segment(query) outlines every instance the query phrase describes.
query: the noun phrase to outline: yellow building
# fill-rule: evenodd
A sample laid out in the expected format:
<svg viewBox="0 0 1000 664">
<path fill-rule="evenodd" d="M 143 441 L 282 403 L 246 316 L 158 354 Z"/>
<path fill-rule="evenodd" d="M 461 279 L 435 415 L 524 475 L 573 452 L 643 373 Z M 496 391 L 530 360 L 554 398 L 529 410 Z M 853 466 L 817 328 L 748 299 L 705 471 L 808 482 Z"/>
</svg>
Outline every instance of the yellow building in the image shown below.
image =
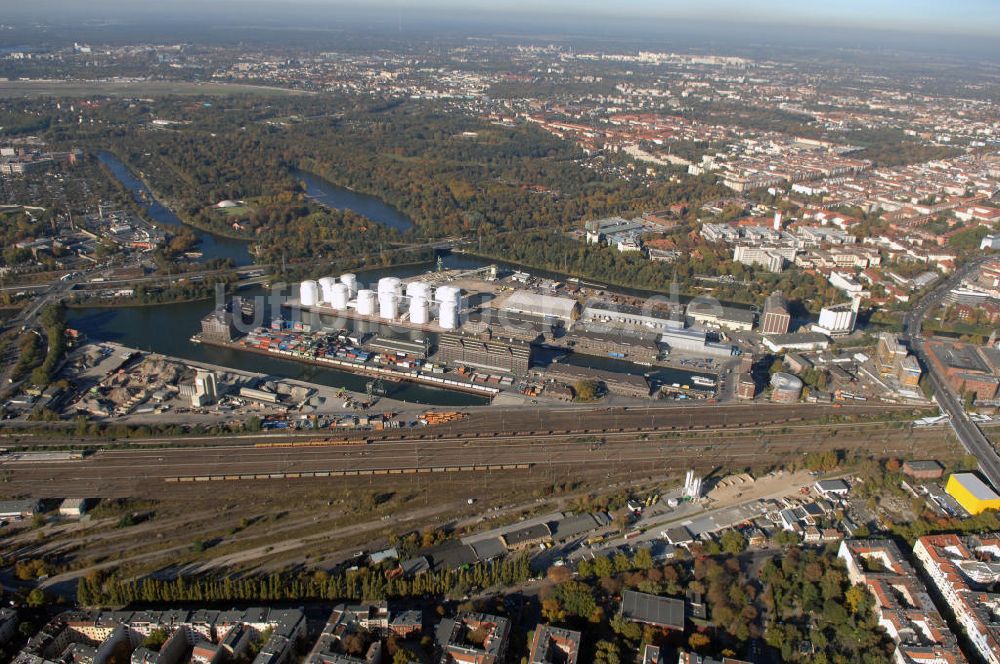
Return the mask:
<svg viewBox="0 0 1000 664">
<path fill-rule="evenodd" d="M 974 473 L 954 473 L 949 477 L 945 488 L 947 493 L 953 497 L 967 511 L 974 516 L 988 509 L 1000 509 L 1000 496 Z"/>
</svg>

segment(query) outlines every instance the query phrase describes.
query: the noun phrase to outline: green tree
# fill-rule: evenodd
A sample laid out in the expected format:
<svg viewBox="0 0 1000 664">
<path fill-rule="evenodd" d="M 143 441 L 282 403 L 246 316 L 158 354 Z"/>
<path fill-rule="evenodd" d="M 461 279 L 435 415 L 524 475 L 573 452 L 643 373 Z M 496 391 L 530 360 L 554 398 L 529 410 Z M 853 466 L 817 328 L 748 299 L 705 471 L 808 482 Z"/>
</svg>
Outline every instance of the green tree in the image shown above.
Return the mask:
<svg viewBox="0 0 1000 664">
<path fill-rule="evenodd" d="M 724 532 L 720 538 L 720 543 L 722 551 L 731 555 L 737 555 L 746 549 L 746 540 L 740 532 L 734 529 L 731 529 Z"/>
<path fill-rule="evenodd" d="M 48 599 L 45 592 L 39 588 L 35 588 L 27 594 L 26 602 L 29 607 L 36 608 L 46 605 Z"/>
</svg>

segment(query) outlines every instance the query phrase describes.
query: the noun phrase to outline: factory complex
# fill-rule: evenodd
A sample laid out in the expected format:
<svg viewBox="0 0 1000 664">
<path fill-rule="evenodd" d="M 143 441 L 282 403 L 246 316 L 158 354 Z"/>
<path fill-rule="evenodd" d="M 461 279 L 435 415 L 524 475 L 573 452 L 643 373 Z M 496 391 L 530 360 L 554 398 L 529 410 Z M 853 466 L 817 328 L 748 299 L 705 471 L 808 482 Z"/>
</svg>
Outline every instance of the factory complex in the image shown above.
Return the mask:
<svg viewBox="0 0 1000 664">
<path fill-rule="evenodd" d="M 504 391 L 563 399 L 576 399 L 575 383 L 594 381 L 600 393 L 630 398 L 705 398 L 714 396 L 717 372 L 741 353 L 738 347 L 698 323 L 728 319 L 726 311 L 715 311 L 706 302 L 691 308 L 696 326 L 670 307 L 638 307 L 615 295 L 589 300 L 565 295 L 550 284 L 531 284 L 528 275 L 516 275 L 508 282 L 495 281 L 495 270 L 475 270 L 470 273 L 430 273 L 408 280 L 384 276 L 369 288 L 362 287 L 354 273 L 303 281 L 284 305 L 291 312 L 264 325 L 253 317 L 253 303 L 237 298 L 203 318 L 196 342 L 234 347 L 249 352 L 274 355 L 366 375 L 384 381 L 409 381 L 492 397 Z M 595 358 L 613 365 L 592 367 L 586 361 L 564 364 L 559 358 L 569 355 Z M 681 377 L 663 381 L 649 375 L 669 367 L 686 371 Z M 743 325 L 753 323 L 753 311 L 737 310 Z"/>
</svg>

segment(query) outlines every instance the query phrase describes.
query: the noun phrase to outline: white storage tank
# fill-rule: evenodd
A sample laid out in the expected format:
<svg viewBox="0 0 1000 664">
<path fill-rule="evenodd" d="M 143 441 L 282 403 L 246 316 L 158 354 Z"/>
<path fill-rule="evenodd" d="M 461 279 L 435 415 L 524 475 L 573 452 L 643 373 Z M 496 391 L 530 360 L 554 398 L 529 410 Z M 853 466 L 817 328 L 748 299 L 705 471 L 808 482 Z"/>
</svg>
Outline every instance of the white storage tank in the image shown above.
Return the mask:
<svg viewBox="0 0 1000 664">
<path fill-rule="evenodd" d="M 349 285 L 342 283 L 336 283 L 332 286 L 329 301 L 330 306 L 334 309 L 339 310 L 343 310 L 347 309 L 348 303 L 350 296 Z"/>
<path fill-rule="evenodd" d="M 362 315 L 373 316 L 376 311 L 376 295 L 374 291 L 367 289 L 358 290 L 357 299 L 357 312 Z"/>
<path fill-rule="evenodd" d="M 415 324 L 423 325 L 429 323 L 430 313 L 430 305 L 429 300 L 425 297 L 418 296 L 411 299 L 409 309 L 410 321 Z"/>
<path fill-rule="evenodd" d="M 378 280 L 377 292 L 381 295 L 385 293 L 390 293 L 397 296 L 401 295 L 402 291 L 402 283 L 400 279 L 395 277 L 385 277 Z"/>
<path fill-rule="evenodd" d="M 458 328 L 458 308 L 454 302 L 444 302 L 439 305 L 439 324 L 444 329 L 452 330 Z"/>
<path fill-rule="evenodd" d="M 388 320 L 396 320 L 399 316 L 399 298 L 395 293 L 389 292 L 380 292 L 378 296 L 379 308 L 379 317 Z"/>
<path fill-rule="evenodd" d="M 340 282 L 348 286 L 349 290 L 349 297 L 355 297 L 358 293 L 358 287 L 357 276 L 352 273 L 345 273 L 340 276 Z"/>
<path fill-rule="evenodd" d="M 432 289 L 431 285 L 425 282 L 420 282 L 418 281 L 407 284 L 406 289 L 406 295 L 411 298 L 422 298 L 430 301 L 432 298 Z"/>
<path fill-rule="evenodd" d="M 804 385 L 802 380 L 796 376 L 788 373 L 778 372 L 771 376 L 770 383 L 772 387 L 771 400 L 777 403 L 793 403 L 798 402 L 801 397 Z"/>
<path fill-rule="evenodd" d="M 319 298 L 319 288 L 318 283 L 314 280 L 307 280 L 300 283 L 300 303 L 304 306 L 314 306 L 318 304 Z"/>
<path fill-rule="evenodd" d="M 436 302 L 456 301 L 461 290 L 453 286 L 444 285 L 437 288 L 434 294 L 434 298 Z"/>
<path fill-rule="evenodd" d="M 327 276 L 319 279 L 318 283 L 320 291 L 321 300 L 326 303 L 331 303 L 334 285 L 336 285 L 336 278 Z"/>
</svg>

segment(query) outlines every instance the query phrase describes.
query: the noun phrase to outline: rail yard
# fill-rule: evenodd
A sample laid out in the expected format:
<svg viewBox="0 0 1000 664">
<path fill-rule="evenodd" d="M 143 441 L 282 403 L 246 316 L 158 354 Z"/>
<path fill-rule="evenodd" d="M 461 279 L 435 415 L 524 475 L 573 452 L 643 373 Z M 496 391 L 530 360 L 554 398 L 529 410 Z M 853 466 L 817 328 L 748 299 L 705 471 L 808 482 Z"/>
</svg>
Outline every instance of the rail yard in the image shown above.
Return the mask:
<svg viewBox="0 0 1000 664">
<path fill-rule="evenodd" d="M 528 411 L 508 412 L 492 410 L 430 429 L 322 437 L 316 434 L 256 434 L 230 438 L 153 439 L 128 441 L 46 440 L 41 432 L 18 443 L 23 448 L 79 447 L 89 451 L 80 458 L 58 463 L 20 453 L 16 461 L 1 462 L 8 492 L 39 497 L 56 495 L 144 496 L 153 497 L 191 491 L 194 485 L 211 483 L 210 491 L 245 490 L 279 482 L 376 482 L 410 476 L 433 482 L 443 475 L 468 474 L 478 476 L 516 475 L 542 484 L 557 477 L 599 478 L 625 471 L 637 476 L 669 475 L 679 468 L 763 467 L 821 450 L 852 450 L 880 455 L 955 454 L 958 450 L 948 429 L 914 427 L 895 410 L 861 406 L 834 408 L 715 406 L 711 425 L 705 421 L 704 407 L 595 410 L 568 409 L 561 418 Z"/>
</svg>

